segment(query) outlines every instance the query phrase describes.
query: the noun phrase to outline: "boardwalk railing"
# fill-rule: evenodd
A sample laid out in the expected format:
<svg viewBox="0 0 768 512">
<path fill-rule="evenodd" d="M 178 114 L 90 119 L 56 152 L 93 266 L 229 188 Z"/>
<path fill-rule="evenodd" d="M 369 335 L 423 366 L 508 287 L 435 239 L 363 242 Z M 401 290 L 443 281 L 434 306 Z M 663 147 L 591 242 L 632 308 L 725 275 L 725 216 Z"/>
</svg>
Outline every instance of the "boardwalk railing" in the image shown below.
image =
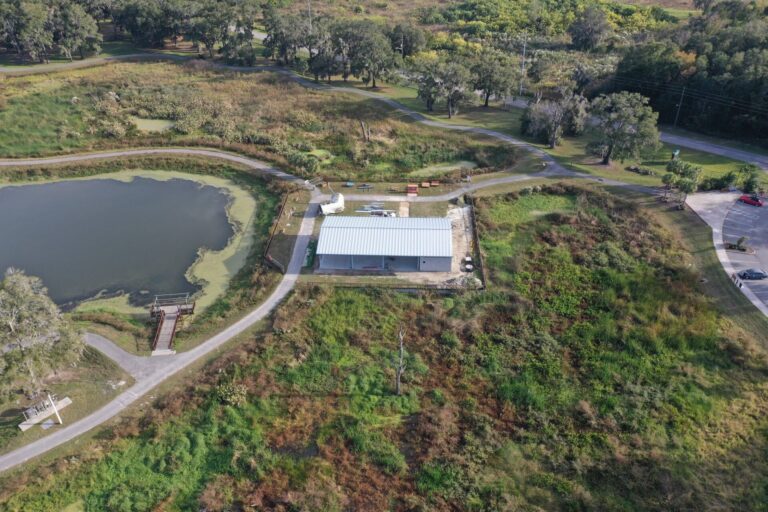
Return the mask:
<svg viewBox="0 0 768 512">
<path fill-rule="evenodd" d="M 158 315 L 157 326 L 155 334 L 152 345 L 152 351 L 156 350 L 159 339 L 162 329 L 166 314 L 164 310 L 160 309 Z"/>
</svg>

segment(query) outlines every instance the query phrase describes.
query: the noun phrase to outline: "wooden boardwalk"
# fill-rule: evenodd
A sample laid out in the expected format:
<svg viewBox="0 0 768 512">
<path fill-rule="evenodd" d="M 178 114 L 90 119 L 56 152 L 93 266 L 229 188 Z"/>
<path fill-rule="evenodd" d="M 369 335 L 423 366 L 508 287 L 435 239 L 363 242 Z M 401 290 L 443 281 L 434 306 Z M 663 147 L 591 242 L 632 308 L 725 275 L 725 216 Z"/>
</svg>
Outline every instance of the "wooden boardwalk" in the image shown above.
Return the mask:
<svg viewBox="0 0 768 512">
<path fill-rule="evenodd" d="M 156 319 L 157 323 L 156 331 L 152 346 L 152 355 L 165 355 L 174 354 L 173 342 L 180 318 L 185 315 L 194 313 L 195 302 L 189 300 L 189 294 L 178 294 L 174 295 L 156 296 L 154 301 L 150 308 L 150 313 L 151 317 Z"/>
</svg>

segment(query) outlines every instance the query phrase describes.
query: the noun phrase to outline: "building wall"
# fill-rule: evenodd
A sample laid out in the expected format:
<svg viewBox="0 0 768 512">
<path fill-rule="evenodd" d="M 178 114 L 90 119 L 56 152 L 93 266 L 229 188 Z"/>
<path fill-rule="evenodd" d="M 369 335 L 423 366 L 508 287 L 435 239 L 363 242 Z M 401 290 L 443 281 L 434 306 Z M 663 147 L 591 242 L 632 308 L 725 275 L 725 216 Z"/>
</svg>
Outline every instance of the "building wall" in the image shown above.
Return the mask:
<svg viewBox="0 0 768 512">
<path fill-rule="evenodd" d="M 319 255 L 319 268 L 325 270 L 354 270 L 377 271 L 384 270 L 400 272 L 415 271 L 431 271 L 450 272 L 452 259 L 448 258 L 425 257 L 421 258 L 413 257 L 392 257 L 349 255 Z"/>
<path fill-rule="evenodd" d="M 370 256 L 352 255 L 352 267 L 356 270 L 379 270 L 383 269 L 383 258 L 380 256 Z"/>
<path fill-rule="evenodd" d="M 407 271 L 418 271 L 419 261 L 418 257 L 385 257 L 385 267 L 389 270 L 402 272 Z"/>
<path fill-rule="evenodd" d="M 444 257 L 421 257 L 419 260 L 419 270 L 422 271 L 450 272 L 451 268 L 452 258 Z"/>
<path fill-rule="evenodd" d="M 327 255 L 320 255 L 319 264 L 319 269 L 334 270 L 347 270 L 352 268 L 351 257 L 348 255 Z"/>
</svg>

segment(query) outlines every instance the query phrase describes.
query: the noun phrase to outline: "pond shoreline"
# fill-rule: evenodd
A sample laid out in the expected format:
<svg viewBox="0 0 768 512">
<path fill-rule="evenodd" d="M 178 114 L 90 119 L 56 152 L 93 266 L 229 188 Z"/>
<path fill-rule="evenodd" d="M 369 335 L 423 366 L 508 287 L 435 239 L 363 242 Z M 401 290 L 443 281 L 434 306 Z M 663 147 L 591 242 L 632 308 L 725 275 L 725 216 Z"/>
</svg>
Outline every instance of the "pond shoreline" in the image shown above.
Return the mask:
<svg viewBox="0 0 768 512">
<path fill-rule="evenodd" d="M 184 271 L 184 276 L 189 284 L 201 288 L 195 294 L 200 312 L 209 306 L 225 293 L 230 281 L 245 264 L 253 244 L 254 229 L 253 222 L 258 207 L 257 202 L 251 193 L 226 177 L 169 170 L 155 170 L 150 168 L 115 171 L 75 177 L 61 177 L 43 180 L 28 180 L 0 183 L 0 188 L 78 181 L 111 180 L 128 183 L 140 178 L 164 182 L 175 180 L 182 180 L 214 188 L 227 196 L 225 214 L 232 233 L 221 249 L 211 250 L 205 247 L 198 247 L 195 259 Z M 60 305 L 63 309 L 74 312 L 107 311 L 132 316 L 145 315 L 146 307 L 132 303 L 130 294 L 120 290 L 110 291 L 103 290 L 90 298 L 68 302 Z"/>
</svg>

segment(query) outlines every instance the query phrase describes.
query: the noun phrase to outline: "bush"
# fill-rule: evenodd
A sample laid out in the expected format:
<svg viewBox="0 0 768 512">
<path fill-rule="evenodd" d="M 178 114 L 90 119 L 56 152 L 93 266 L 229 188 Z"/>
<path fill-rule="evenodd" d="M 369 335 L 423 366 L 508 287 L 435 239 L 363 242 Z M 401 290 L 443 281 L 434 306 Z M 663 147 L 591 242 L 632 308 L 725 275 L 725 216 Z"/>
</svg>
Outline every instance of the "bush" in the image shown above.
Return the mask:
<svg viewBox="0 0 768 512">
<path fill-rule="evenodd" d="M 224 404 L 239 407 L 245 405 L 247 402 L 247 388 L 241 384 L 225 383 L 219 385 L 216 389 L 216 395 L 219 401 Z"/>
<path fill-rule="evenodd" d="M 319 167 L 319 162 L 317 158 L 312 155 L 309 155 L 296 151 L 288 153 L 287 160 L 289 164 L 304 171 L 309 174 L 314 174 Z"/>
</svg>

